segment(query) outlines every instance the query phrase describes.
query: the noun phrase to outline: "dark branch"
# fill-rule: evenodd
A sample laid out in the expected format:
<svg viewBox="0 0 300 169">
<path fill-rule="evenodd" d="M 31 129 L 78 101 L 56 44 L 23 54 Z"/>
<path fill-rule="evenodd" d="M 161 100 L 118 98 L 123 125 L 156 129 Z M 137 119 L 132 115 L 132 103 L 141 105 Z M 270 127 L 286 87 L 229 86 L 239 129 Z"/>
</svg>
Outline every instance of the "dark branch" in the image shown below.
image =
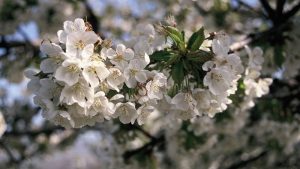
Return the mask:
<svg viewBox="0 0 300 169">
<path fill-rule="evenodd" d="M 140 132 L 146 136 L 151 139 L 157 139 L 153 136 L 148 132 L 141 127 L 136 125 L 132 125 L 134 129 L 138 130 Z"/>
<path fill-rule="evenodd" d="M 268 1 L 266 0 L 260 0 L 260 2 L 265 10 L 272 21 L 276 21 L 274 20 L 276 19 L 274 13 L 275 15 L 275 13 L 274 9 L 272 9 Z"/>
<path fill-rule="evenodd" d="M 289 11 L 284 14 L 284 18 L 288 18 L 287 19 L 295 15 L 300 9 L 300 2 L 296 5 Z"/>
<path fill-rule="evenodd" d="M 239 161 L 226 168 L 227 169 L 236 169 L 244 167 L 253 162 L 261 158 L 267 154 L 267 151 L 262 151 L 262 152 L 254 156 L 249 157 L 248 159 Z"/>
<path fill-rule="evenodd" d="M 150 142 L 139 148 L 132 150 L 126 151 L 123 155 L 123 159 L 124 157 L 125 161 L 129 160 L 131 157 L 137 154 L 138 154 L 142 153 L 147 154 L 151 152 L 152 152 L 154 147 L 162 144 L 165 140 L 163 135 L 157 138 L 153 138 Z"/>
<path fill-rule="evenodd" d="M 25 135 L 32 136 L 32 137 L 36 136 L 40 134 L 44 134 L 49 135 L 60 130 L 64 130 L 64 128 L 60 127 L 50 127 L 52 128 L 47 128 L 39 130 L 34 130 L 20 131 L 12 130 L 14 131 L 7 132 L 6 131 L 5 136 L 21 136 Z"/>
<path fill-rule="evenodd" d="M 207 11 L 200 6 L 197 2 L 196 0 L 194 3 L 194 6 L 200 15 L 206 15 L 209 13 Z"/>
<path fill-rule="evenodd" d="M 249 10 L 249 11 L 253 11 L 254 14 L 257 14 L 264 17 L 264 18 L 268 18 L 264 13 L 257 9 L 253 7 L 241 0 L 236 0 L 240 7 L 242 7 L 242 6 Z"/>
<path fill-rule="evenodd" d="M 284 6 L 286 2 L 286 0 L 277 0 L 276 3 L 276 10 L 277 16 L 281 16 L 283 12 Z"/>
<path fill-rule="evenodd" d="M 0 139 L 0 145 L 6 152 L 10 159 L 13 163 L 17 163 L 19 160 L 15 158 L 12 152 L 9 148 L 8 146 L 7 148 L 7 146 L 2 139 L 1 141 Z"/>
</svg>

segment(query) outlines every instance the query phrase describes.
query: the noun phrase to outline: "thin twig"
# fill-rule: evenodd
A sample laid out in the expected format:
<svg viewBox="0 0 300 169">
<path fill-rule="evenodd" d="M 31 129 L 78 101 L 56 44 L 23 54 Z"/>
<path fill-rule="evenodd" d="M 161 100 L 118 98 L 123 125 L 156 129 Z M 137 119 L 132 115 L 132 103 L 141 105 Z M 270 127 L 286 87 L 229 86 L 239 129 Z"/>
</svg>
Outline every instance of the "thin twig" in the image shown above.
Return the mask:
<svg viewBox="0 0 300 169">
<path fill-rule="evenodd" d="M 296 5 L 289 11 L 284 14 L 284 18 L 289 18 L 295 15 L 300 9 L 300 2 Z"/>
<path fill-rule="evenodd" d="M 275 12 L 274 9 L 272 9 L 268 1 L 266 0 L 260 0 L 260 2 L 267 13 L 269 17 L 272 21 L 275 21 L 275 14 L 274 16 Z"/>
<path fill-rule="evenodd" d="M 239 161 L 235 163 L 234 163 L 225 169 L 236 169 L 244 167 L 253 162 L 254 162 L 259 159 L 266 155 L 267 155 L 267 151 L 263 151 L 254 156 L 247 158 L 249 159 Z"/>
<path fill-rule="evenodd" d="M 132 150 L 127 151 L 123 154 L 123 158 L 126 160 L 128 160 L 133 156 L 137 154 L 144 153 L 146 154 L 152 151 L 154 147 L 162 144 L 165 140 L 163 135 L 157 138 L 158 139 L 153 139 L 148 143 L 139 148 Z"/>
<path fill-rule="evenodd" d="M 7 154 L 12 162 L 17 163 L 18 161 L 19 160 L 15 158 L 12 152 L 9 147 L 5 144 L 3 140 L 0 140 L 0 145 L 7 153 Z"/>
</svg>

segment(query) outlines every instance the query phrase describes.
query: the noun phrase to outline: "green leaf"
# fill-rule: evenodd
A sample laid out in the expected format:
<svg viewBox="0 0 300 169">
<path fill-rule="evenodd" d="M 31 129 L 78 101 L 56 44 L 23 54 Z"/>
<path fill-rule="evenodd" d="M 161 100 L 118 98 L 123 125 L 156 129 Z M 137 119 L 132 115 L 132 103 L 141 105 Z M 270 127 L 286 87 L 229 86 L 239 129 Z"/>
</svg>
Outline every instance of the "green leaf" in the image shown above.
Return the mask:
<svg viewBox="0 0 300 169">
<path fill-rule="evenodd" d="M 172 54 L 168 51 L 163 51 L 164 50 L 160 51 L 156 51 L 152 54 L 150 56 L 151 62 L 152 60 L 155 61 L 167 61 L 171 58 Z"/>
<path fill-rule="evenodd" d="M 182 62 L 181 61 L 176 63 L 175 63 L 172 68 L 171 70 L 171 74 L 172 78 L 177 85 L 178 83 L 180 87 L 180 85 L 184 79 L 184 67 Z"/>
<path fill-rule="evenodd" d="M 202 26 L 197 32 L 193 33 L 189 40 L 188 39 L 187 49 L 190 49 L 191 51 L 195 51 L 199 49 L 199 48 L 202 44 L 205 39 L 204 30 L 204 29 Z"/>
<path fill-rule="evenodd" d="M 177 60 L 181 57 L 178 55 L 171 55 L 171 56 L 167 62 L 164 66 L 166 67 L 173 64 L 173 63 L 177 62 Z"/>
<path fill-rule="evenodd" d="M 164 28 L 167 34 L 172 40 L 180 50 L 184 50 L 185 48 L 184 33 L 181 33 L 177 28 L 169 26 L 165 26 Z"/>
<path fill-rule="evenodd" d="M 204 62 L 208 61 L 212 59 L 213 55 L 211 52 L 209 52 L 202 50 L 196 50 L 198 51 L 190 52 L 187 54 L 187 59 L 191 61 L 204 63 Z"/>
<path fill-rule="evenodd" d="M 279 67 L 281 67 L 285 59 L 284 56 L 284 51 L 282 46 L 275 46 L 274 51 L 274 60 L 275 64 Z"/>
</svg>

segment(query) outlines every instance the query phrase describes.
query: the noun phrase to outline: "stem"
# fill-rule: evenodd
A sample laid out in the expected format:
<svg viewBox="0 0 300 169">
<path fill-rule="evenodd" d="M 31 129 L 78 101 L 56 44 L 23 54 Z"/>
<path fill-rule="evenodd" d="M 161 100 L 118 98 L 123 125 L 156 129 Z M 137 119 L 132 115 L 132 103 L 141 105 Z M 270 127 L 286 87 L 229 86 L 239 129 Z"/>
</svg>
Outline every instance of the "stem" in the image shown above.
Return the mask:
<svg viewBox="0 0 300 169">
<path fill-rule="evenodd" d="M 139 148 L 132 150 L 127 151 L 123 154 L 123 158 L 126 160 L 128 160 L 133 156 L 137 154 L 143 153 L 147 153 L 146 154 L 152 151 L 154 147 L 162 144 L 165 140 L 163 135 L 157 138 L 152 139 L 150 142 Z"/>
<path fill-rule="evenodd" d="M 16 163 L 20 160 L 17 160 L 14 156 L 12 152 L 9 148 L 4 142 L 3 140 L 0 140 L 0 145 L 7 153 L 9 157 L 12 162 Z"/>
</svg>

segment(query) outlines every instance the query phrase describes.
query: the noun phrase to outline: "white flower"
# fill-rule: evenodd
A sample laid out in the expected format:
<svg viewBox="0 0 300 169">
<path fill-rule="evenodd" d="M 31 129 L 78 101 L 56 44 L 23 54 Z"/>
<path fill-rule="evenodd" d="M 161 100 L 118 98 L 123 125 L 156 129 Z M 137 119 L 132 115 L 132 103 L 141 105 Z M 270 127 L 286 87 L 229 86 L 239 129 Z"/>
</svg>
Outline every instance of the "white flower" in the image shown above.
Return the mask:
<svg viewBox="0 0 300 169">
<path fill-rule="evenodd" d="M 64 82 L 70 86 L 78 82 L 79 77 L 81 73 L 82 64 L 80 60 L 76 58 L 68 58 L 70 59 L 66 59 L 62 64 L 56 71 L 54 77 L 58 80 Z"/>
<path fill-rule="evenodd" d="M 165 87 L 166 89 L 167 81 L 167 77 L 162 73 L 156 73 L 153 79 L 146 84 L 147 94 L 150 99 L 161 99 L 163 98 L 163 94 Z"/>
<path fill-rule="evenodd" d="M 262 79 L 258 79 L 258 82 L 252 79 L 245 79 L 244 82 L 246 90 L 245 89 L 245 94 L 248 95 L 256 97 L 260 97 L 268 93 L 269 93 L 269 87 L 272 83 L 272 79 L 270 78 L 266 78 Z"/>
<path fill-rule="evenodd" d="M 52 101 L 48 99 L 44 99 L 38 96 L 35 96 L 34 98 L 34 102 L 35 104 L 40 106 L 42 109 L 42 116 L 47 119 L 50 120 L 54 118 L 55 116 L 66 112 L 63 110 L 59 110 L 59 109 Z"/>
<path fill-rule="evenodd" d="M 95 87 L 99 85 L 99 81 L 102 82 L 108 77 L 110 73 L 106 66 L 103 62 L 99 61 L 95 62 L 87 62 L 83 67 L 83 69 L 82 74 L 86 81 L 93 87 Z"/>
<path fill-rule="evenodd" d="M 176 112 L 174 112 L 177 118 L 184 120 L 187 120 L 192 118 L 199 114 L 199 112 L 197 109 L 197 103 L 190 93 L 179 93 L 173 97 L 171 101 L 172 106 L 174 106 L 170 109 L 172 109 Z"/>
<path fill-rule="evenodd" d="M 137 109 L 137 115 L 138 113 L 137 121 L 139 125 L 141 125 L 145 123 L 147 119 L 151 114 L 152 113 L 155 111 L 155 108 L 152 106 L 144 104 L 145 105 L 143 105 Z"/>
<path fill-rule="evenodd" d="M 4 117 L 1 111 L 0 112 L 0 139 L 4 133 L 5 132 L 7 127 L 6 124 Z"/>
<path fill-rule="evenodd" d="M 62 112 L 56 116 L 51 120 L 56 125 L 60 125 L 66 128 L 72 128 L 70 127 L 74 128 L 75 126 L 75 122 L 69 113 L 65 111 Z"/>
<path fill-rule="evenodd" d="M 226 54 L 227 56 L 230 49 L 230 40 L 229 36 L 225 35 L 225 34 L 221 32 L 217 34 L 216 35 L 212 42 L 212 49 L 215 54 L 216 54 L 216 58 L 221 59 L 221 58 L 226 56 Z"/>
<path fill-rule="evenodd" d="M 88 109 L 88 114 L 91 116 L 97 116 L 99 122 L 103 122 L 106 118 L 108 121 L 114 112 L 114 105 L 111 101 L 110 103 L 109 101 L 105 95 L 105 93 L 100 91 L 101 92 L 96 93 L 94 97 L 94 101 L 89 110 Z"/>
<path fill-rule="evenodd" d="M 186 111 L 190 109 L 193 110 L 196 108 L 197 103 L 195 99 L 194 99 L 190 93 L 180 93 L 176 94 L 172 99 L 171 102 L 174 106 L 175 109 L 180 109 L 178 110 Z"/>
<path fill-rule="evenodd" d="M 203 81 L 204 85 L 208 87 L 211 92 L 216 95 L 222 94 L 228 90 L 230 88 L 233 77 L 231 73 L 227 70 L 223 68 L 214 68 L 206 74 Z"/>
<path fill-rule="evenodd" d="M 83 19 L 77 18 L 74 22 L 70 21 L 65 21 L 64 24 L 64 30 L 60 30 L 57 32 L 59 41 L 62 43 L 66 43 L 67 38 L 68 34 L 72 33 L 73 32 L 85 32 L 86 28 L 85 24 Z"/>
<path fill-rule="evenodd" d="M 94 91 L 92 87 L 90 87 L 88 83 L 83 79 L 79 79 L 79 81 L 73 85 L 71 86 L 66 85 L 63 89 L 61 93 L 60 100 L 60 102 L 65 103 L 68 105 L 72 105 L 72 104 L 76 103 L 82 107 L 89 107 L 94 101 Z"/>
<path fill-rule="evenodd" d="M 147 80 L 147 75 L 146 70 L 143 69 L 146 67 L 146 64 L 140 60 L 136 59 L 133 60 L 131 60 L 128 66 L 124 71 L 124 75 L 126 80 L 125 82 L 128 87 L 130 88 L 134 88 L 137 84 L 137 82 L 143 83 L 144 82 Z"/>
<path fill-rule="evenodd" d="M 117 103 L 115 107 L 115 112 L 113 116 L 115 117 L 119 117 L 119 120 L 124 124 L 132 123 L 133 124 L 137 117 L 137 111 L 136 111 L 134 103 L 128 102 L 124 103 Z"/>
<path fill-rule="evenodd" d="M 228 97 L 227 99 L 227 95 L 223 94 L 224 95 L 216 95 L 218 96 L 211 94 L 210 107 L 208 109 L 204 110 L 204 114 L 206 114 L 210 117 L 214 117 L 216 113 L 222 112 L 227 109 L 227 104 L 231 104 L 231 101 Z"/>
<path fill-rule="evenodd" d="M 150 46 L 149 43 L 144 40 L 141 40 L 139 41 L 134 45 L 135 59 L 140 59 L 144 62 L 146 63 L 144 64 L 149 64 L 150 62 L 150 58 L 148 54 L 150 54 L 154 51 L 152 51 Z"/>
<path fill-rule="evenodd" d="M 248 66 L 255 69 L 260 70 L 263 63 L 264 62 L 263 53 L 262 49 L 259 47 L 255 47 L 251 52 L 251 49 L 247 46 L 245 46 L 245 48 L 249 56 Z"/>
<path fill-rule="evenodd" d="M 153 26 L 154 25 L 141 23 L 137 25 L 136 28 L 136 32 L 137 30 L 136 34 L 140 36 L 145 36 L 149 38 L 153 39 L 155 34 L 155 30 Z"/>
<path fill-rule="evenodd" d="M 125 79 L 125 78 L 120 69 L 116 68 L 110 68 L 109 71 L 110 71 L 110 75 L 108 76 L 106 80 L 107 80 L 107 83 L 110 88 L 117 91 L 118 93 L 119 91 L 119 87 L 124 83 Z"/>
<path fill-rule="evenodd" d="M 227 55 L 224 59 L 225 59 L 225 62 L 223 66 L 226 66 L 233 71 L 233 73 L 237 74 L 241 74 L 244 70 L 244 68 L 240 59 L 240 57 L 235 54 L 231 54 Z"/>
<path fill-rule="evenodd" d="M 42 43 L 40 48 L 41 52 L 46 54 L 49 58 L 44 59 L 41 63 L 40 65 L 40 69 L 45 73 L 53 73 L 58 67 L 67 57 L 67 55 L 65 54 L 60 46 L 54 43 L 51 43 L 47 41 Z"/>
<path fill-rule="evenodd" d="M 111 48 L 107 50 L 107 56 L 110 60 L 111 63 L 121 68 L 122 69 L 126 68 L 128 64 L 128 60 L 129 61 L 134 58 L 134 53 L 132 49 L 128 48 L 127 48 L 122 44 L 118 44 L 115 51 L 112 49 Z"/>
<path fill-rule="evenodd" d="M 31 92 L 35 94 L 38 94 L 40 87 L 41 87 L 40 82 L 40 78 L 38 76 L 36 71 L 31 69 L 28 69 L 24 71 L 24 75 L 28 78 L 30 79 L 30 80 L 27 85 L 27 89 Z"/>
<path fill-rule="evenodd" d="M 94 32 L 90 31 L 88 32 L 75 32 L 68 35 L 66 45 L 66 52 L 68 55 L 82 59 L 88 59 L 94 52 L 94 43 L 99 39 L 97 35 Z"/>
<path fill-rule="evenodd" d="M 192 91 L 193 97 L 196 100 L 197 104 L 197 108 L 200 114 L 204 113 L 205 110 L 209 109 L 210 105 L 211 107 L 210 103 L 212 98 L 210 91 L 208 90 L 197 88 Z"/>
<path fill-rule="evenodd" d="M 57 85 L 53 79 L 47 78 L 45 78 L 40 80 L 40 84 L 41 86 L 38 92 L 38 96 L 39 96 L 44 99 L 53 99 L 57 101 L 59 100 L 57 99 L 59 96 L 61 92 L 61 88 L 62 89 L 59 85 Z"/>
</svg>

